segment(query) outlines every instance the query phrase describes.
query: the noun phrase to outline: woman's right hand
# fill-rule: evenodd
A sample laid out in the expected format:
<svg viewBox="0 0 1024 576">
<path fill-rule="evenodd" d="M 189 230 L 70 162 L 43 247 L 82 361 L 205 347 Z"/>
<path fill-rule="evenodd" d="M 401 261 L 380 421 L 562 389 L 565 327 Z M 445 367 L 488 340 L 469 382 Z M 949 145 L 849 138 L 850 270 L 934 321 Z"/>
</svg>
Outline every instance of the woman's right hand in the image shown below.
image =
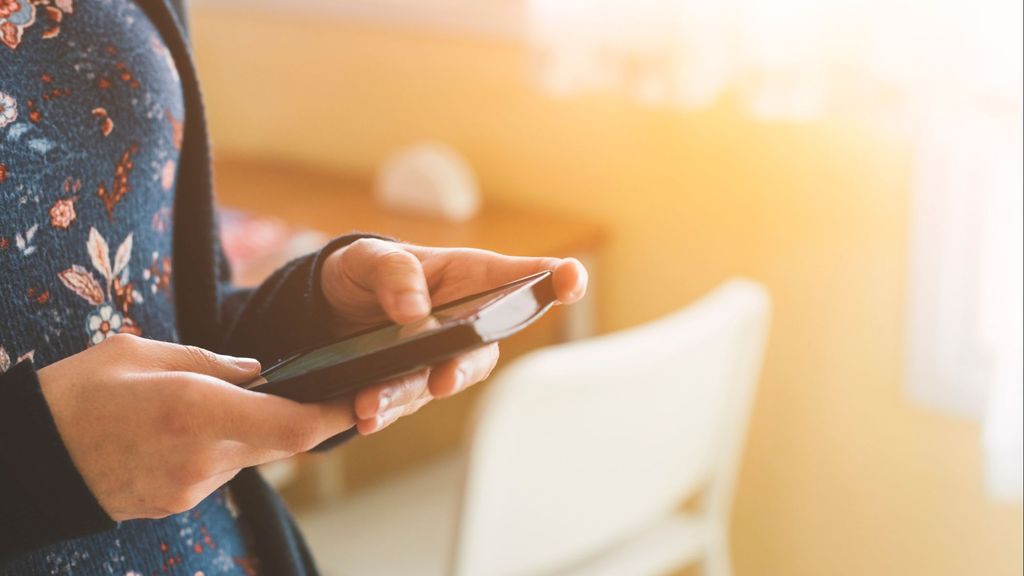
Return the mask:
<svg viewBox="0 0 1024 576">
<path fill-rule="evenodd" d="M 244 468 L 276 460 L 307 450 L 356 424 L 350 397 L 322 403 L 304 404 L 238 387 L 257 376 L 261 368 L 257 360 L 226 357 L 198 348 L 145 339 L 129 335 L 115 335 L 104 342 L 37 371 L 40 385 L 68 452 L 84 480 L 108 515 L 117 522 L 137 518 L 157 518 L 189 510 Z"/>
</svg>

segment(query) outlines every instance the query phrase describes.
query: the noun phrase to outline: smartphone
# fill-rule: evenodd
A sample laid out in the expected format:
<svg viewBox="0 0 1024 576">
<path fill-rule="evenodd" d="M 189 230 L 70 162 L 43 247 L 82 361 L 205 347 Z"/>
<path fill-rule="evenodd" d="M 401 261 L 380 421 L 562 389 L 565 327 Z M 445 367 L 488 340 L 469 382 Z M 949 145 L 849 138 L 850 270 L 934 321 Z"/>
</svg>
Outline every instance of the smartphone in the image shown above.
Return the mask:
<svg viewBox="0 0 1024 576">
<path fill-rule="evenodd" d="M 545 313 L 556 301 L 550 271 L 544 271 L 484 292 L 472 295 L 434 308 L 429 316 L 419 321 L 404 325 L 389 323 L 370 328 L 336 342 L 297 353 L 268 368 L 245 388 L 304 402 L 314 402 L 350 393 L 364 386 L 417 371 L 487 344 L 501 340 L 525 328 Z"/>
</svg>

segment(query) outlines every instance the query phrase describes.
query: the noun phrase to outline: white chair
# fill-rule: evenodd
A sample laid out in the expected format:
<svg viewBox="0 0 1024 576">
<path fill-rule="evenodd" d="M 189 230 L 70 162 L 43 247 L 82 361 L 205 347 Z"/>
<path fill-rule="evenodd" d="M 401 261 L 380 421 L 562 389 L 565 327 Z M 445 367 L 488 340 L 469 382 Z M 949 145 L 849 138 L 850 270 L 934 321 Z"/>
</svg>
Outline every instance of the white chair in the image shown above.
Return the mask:
<svg viewBox="0 0 1024 576">
<path fill-rule="evenodd" d="M 495 376 L 479 403 L 466 451 L 352 496 L 349 500 L 300 517 L 316 557 L 327 575 L 431 576 L 654 575 L 699 562 L 709 576 L 726 576 L 731 573 L 728 545 L 729 515 L 750 409 L 766 337 L 770 303 L 764 288 L 748 280 L 731 280 L 689 307 L 650 323 L 610 335 L 539 350 L 517 360 Z M 681 512 L 681 502 L 700 495 L 695 511 Z"/>
</svg>

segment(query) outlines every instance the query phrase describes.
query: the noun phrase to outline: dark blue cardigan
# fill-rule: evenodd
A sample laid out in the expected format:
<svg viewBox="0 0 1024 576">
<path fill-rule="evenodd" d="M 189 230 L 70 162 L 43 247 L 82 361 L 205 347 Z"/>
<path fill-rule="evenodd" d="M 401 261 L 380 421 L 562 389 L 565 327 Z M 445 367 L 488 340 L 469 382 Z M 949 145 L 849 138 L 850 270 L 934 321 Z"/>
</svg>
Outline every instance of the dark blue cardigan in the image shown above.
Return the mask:
<svg viewBox="0 0 1024 576">
<path fill-rule="evenodd" d="M 230 272 L 219 245 L 213 197 L 208 136 L 196 72 L 191 56 L 182 0 L 138 0 L 161 33 L 177 65 L 185 98 L 185 120 L 174 212 L 175 298 L 181 341 L 223 353 L 256 357 L 266 364 L 297 349 L 329 339 L 328 312 L 318 287 L 320 263 L 325 255 L 361 235 L 351 235 L 334 240 L 319 252 L 288 263 L 256 289 L 235 289 L 230 284 Z M 109 529 L 115 525 L 88 489 L 66 451 L 43 396 L 30 361 L 24 361 L 0 376 L 0 562 L 47 544 Z M 313 561 L 285 506 L 254 469 L 243 470 L 231 483 L 232 490 L 254 532 L 254 547 L 266 575 L 284 576 L 317 574 Z M 343 441 L 355 433 L 350 430 L 332 443 Z"/>
</svg>

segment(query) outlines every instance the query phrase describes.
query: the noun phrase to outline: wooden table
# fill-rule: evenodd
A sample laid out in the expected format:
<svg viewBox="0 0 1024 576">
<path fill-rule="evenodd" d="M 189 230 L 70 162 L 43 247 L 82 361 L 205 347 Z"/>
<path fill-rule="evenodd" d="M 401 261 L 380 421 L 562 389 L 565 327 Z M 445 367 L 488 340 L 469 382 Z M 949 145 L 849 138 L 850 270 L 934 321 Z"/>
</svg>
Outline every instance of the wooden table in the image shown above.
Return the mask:
<svg viewBox="0 0 1024 576">
<path fill-rule="evenodd" d="M 466 222 L 450 222 L 383 209 L 372 196 L 372 180 L 307 167 L 251 158 L 226 156 L 215 159 L 214 178 L 219 203 L 226 207 L 279 218 L 290 225 L 313 229 L 334 236 L 354 231 L 374 232 L 421 245 L 474 247 L 519 255 L 572 256 L 581 259 L 594 276 L 604 242 L 604 231 L 600 225 L 570 216 L 559 215 L 486 200 L 480 214 Z M 380 434 L 352 443 L 342 450 L 349 464 L 345 468 L 336 457 L 319 460 L 313 490 L 323 497 L 339 494 L 345 484 L 364 485 L 450 447 L 458 442 L 472 396 L 480 390 L 473 390 L 432 406 L 414 418 L 404 420 Z M 596 299 L 592 292 L 581 303 L 549 314 L 543 328 L 532 329 L 503 344 L 503 359 L 542 345 L 591 335 L 598 325 Z"/>
</svg>

